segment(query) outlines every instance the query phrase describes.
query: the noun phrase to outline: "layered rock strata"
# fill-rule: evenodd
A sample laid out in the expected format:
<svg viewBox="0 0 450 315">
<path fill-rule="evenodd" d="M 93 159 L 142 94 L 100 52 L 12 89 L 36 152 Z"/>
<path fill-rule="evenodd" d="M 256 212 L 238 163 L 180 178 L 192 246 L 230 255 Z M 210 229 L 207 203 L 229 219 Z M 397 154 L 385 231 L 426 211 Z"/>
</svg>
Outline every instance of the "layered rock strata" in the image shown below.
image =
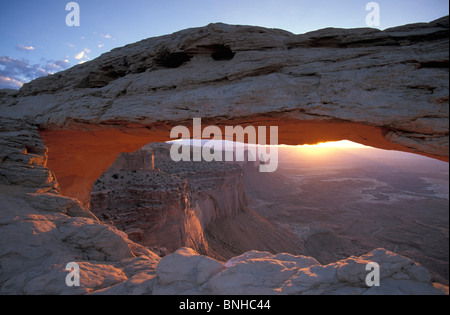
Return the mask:
<svg viewBox="0 0 450 315">
<path fill-rule="evenodd" d="M 160 258 L 152 252 L 143 247 L 128 240 L 125 234 L 110 226 L 101 224 L 92 212 L 82 206 L 78 200 L 63 196 L 59 193 L 59 185 L 53 173 L 46 167 L 47 157 L 47 149 L 40 138 L 37 128 L 19 120 L 0 118 L 0 283 L 0 294 L 83 294 L 106 288 L 119 283 L 130 283 L 142 278 L 144 272 L 147 276 L 153 272 Z M 70 287 L 66 285 L 66 278 L 69 272 L 65 268 L 69 262 L 76 262 L 80 267 L 81 287 Z"/>
<path fill-rule="evenodd" d="M 246 250 L 256 248 L 274 251 L 301 252 L 299 246 L 288 240 L 296 237 L 274 226 L 249 208 L 243 185 L 243 170 L 239 164 L 226 162 L 186 161 L 174 162 L 170 156 L 170 144 L 155 144 L 147 145 L 134 153 L 122 153 L 109 169 L 95 182 L 91 195 L 91 211 L 103 221 L 108 222 L 126 233 L 133 241 L 150 248 L 162 247 L 172 252 L 183 246 L 194 248 L 197 252 L 223 259 L 229 258 Z M 237 225 L 247 225 L 247 235 L 240 235 Z M 248 162 L 248 167 L 252 167 L 253 162 Z M 238 240 L 242 236 L 247 240 Z M 219 228 L 227 225 L 227 229 Z"/>
<path fill-rule="evenodd" d="M 135 241 L 149 247 L 163 246 L 172 252 L 181 247 L 188 246 L 204 254 L 208 253 L 208 245 L 204 238 L 203 230 L 211 221 L 222 217 L 231 216 L 246 209 L 247 205 L 243 190 L 242 171 L 238 165 L 217 162 L 213 163 L 201 162 L 173 162 L 169 155 L 170 145 L 158 144 L 147 146 L 135 153 L 121 154 L 113 164 L 96 182 L 91 193 L 91 209 L 94 214 L 106 221 L 112 221 L 115 226 L 124 231 Z M 147 161 L 151 161 L 154 157 L 154 168 Z"/>
</svg>

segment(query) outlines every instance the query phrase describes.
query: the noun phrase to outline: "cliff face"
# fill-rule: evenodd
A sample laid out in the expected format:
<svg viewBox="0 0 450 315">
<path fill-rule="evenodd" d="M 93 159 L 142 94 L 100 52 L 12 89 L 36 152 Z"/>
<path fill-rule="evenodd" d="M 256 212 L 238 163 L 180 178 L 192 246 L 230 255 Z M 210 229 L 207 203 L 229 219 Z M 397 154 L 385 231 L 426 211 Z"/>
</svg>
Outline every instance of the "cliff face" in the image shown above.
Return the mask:
<svg viewBox="0 0 450 315">
<path fill-rule="evenodd" d="M 144 268 L 148 272 L 154 271 L 159 257 L 147 249 L 127 239 L 126 235 L 113 227 L 101 224 L 97 218 L 77 200 L 61 195 L 58 183 L 53 172 L 46 167 L 47 159 L 47 149 L 40 138 L 37 128 L 22 121 L 0 118 L 0 270 L 0 294 L 83 294 L 118 284 L 140 274 Z M 82 283 L 81 287 L 69 287 L 64 283 L 68 273 L 65 268 L 69 262 L 76 262 L 80 265 Z"/>
<path fill-rule="evenodd" d="M 127 234 L 130 239 L 148 248 L 165 253 L 172 252 L 183 246 L 193 248 L 198 252 L 221 260 L 225 260 L 253 249 L 275 252 L 301 253 L 302 249 L 291 232 L 276 226 L 248 207 L 246 195 L 244 191 L 243 172 L 242 167 L 256 167 L 253 162 L 226 163 L 222 162 L 173 162 L 169 155 L 170 144 L 149 144 L 134 153 L 122 153 L 113 164 L 95 183 L 91 193 L 91 203 L 90 210 L 101 220 L 111 224 Z"/>
<path fill-rule="evenodd" d="M 110 222 L 119 229 L 125 232 L 131 240 L 149 247 L 163 246 L 173 251 L 180 247 L 187 246 L 186 241 L 186 227 L 189 216 L 193 214 L 189 201 L 189 186 L 185 180 L 175 177 L 168 177 L 159 171 L 147 172 L 142 172 L 132 175 L 128 172 L 123 170 L 108 170 L 95 184 L 91 194 L 91 211 L 103 221 Z M 205 249 L 200 239 L 196 241 L 194 247 L 205 254 Z"/>
<path fill-rule="evenodd" d="M 242 169 L 236 164 L 217 162 L 173 162 L 169 155 L 170 145 L 158 144 L 151 144 L 132 154 L 121 154 L 113 164 L 96 182 L 91 193 L 91 211 L 98 217 L 105 221 L 110 221 L 118 228 L 128 234 L 129 238 L 138 243 L 148 247 L 165 247 L 171 252 L 183 246 L 194 248 L 199 252 L 205 254 L 209 252 L 208 245 L 204 235 L 204 229 L 213 221 L 233 216 L 247 210 L 247 203 L 243 187 Z"/>
</svg>

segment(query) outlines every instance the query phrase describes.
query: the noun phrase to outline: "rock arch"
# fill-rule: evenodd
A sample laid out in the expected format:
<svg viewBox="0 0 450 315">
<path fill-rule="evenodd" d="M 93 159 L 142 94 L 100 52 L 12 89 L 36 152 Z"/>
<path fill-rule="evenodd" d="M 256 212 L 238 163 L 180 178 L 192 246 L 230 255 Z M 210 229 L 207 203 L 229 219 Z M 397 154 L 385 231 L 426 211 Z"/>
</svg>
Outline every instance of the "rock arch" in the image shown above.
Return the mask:
<svg viewBox="0 0 450 315">
<path fill-rule="evenodd" d="M 90 191 L 95 181 L 114 161 L 120 153 L 136 151 L 148 143 L 170 141 L 170 125 L 163 125 L 128 128 L 120 128 L 108 126 L 73 126 L 68 130 L 41 130 L 40 134 L 48 150 L 49 157 L 47 166 L 54 172 L 61 188 L 61 194 L 79 199 L 85 205 L 89 205 Z M 356 123 L 336 120 L 314 121 L 306 121 L 277 117 L 260 117 L 254 116 L 242 120 L 227 121 L 227 125 L 254 126 L 279 126 L 279 143 L 291 145 L 312 144 L 328 141 L 348 140 L 383 149 L 418 153 L 403 145 L 391 142 L 385 138 L 389 131 L 383 128 Z M 419 152 L 423 154 L 445 161 L 447 157 Z M 211 120 L 210 124 L 224 122 Z M 185 122 L 187 127 L 192 122 Z"/>
<path fill-rule="evenodd" d="M 218 23 L 145 40 L 113 50 L 92 61 L 48 77 L 39 78 L 25 85 L 17 92 L 2 92 L 2 102 L 6 117 L 18 118 L 39 126 L 41 135 L 49 151 L 49 168 L 55 172 L 64 193 L 88 203 L 89 192 L 95 179 L 112 163 L 119 153 L 135 151 L 147 143 L 168 140 L 171 127 L 182 124 L 189 126 L 193 117 L 198 117 L 210 125 L 279 125 L 279 143 L 295 145 L 345 139 L 380 148 L 413 152 L 448 161 L 448 16 L 432 22 L 407 25 L 382 31 L 374 29 L 328 29 L 297 35 L 281 30 L 247 26 L 235 26 Z"/>
<path fill-rule="evenodd" d="M 285 31 L 255 27 L 214 24 L 143 41 L 116 49 L 94 60 L 48 77 L 39 78 L 23 86 L 20 91 L 0 90 L 0 178 L 2 206 L 2 256 L 1 293 L 12 294 L 152 293 L 156 294 L 189 292 L 225 294 L 221 276 L 231 274 L 233 281 L 248 271 L 227 266 L 184 249 L 163 260 L 150 251 L 130 241 L 119 231 L 102 224 L 76 200 L 59 194 L 77 197 L 85 203 L 93 182 L 113 161 L 119 153 L 135 151 L 146 143 L 168 140 L 171 127 L 182 124 L 189 125 L 193 117 L 200 117 L 208 125 L 279 125 L 279 144 L 299 144 L 345 139 L 381 148 L 415 152 L 448 161 L 448 16 L 432 22 L 408 25 L 382 31 L 371 29 L 326 29 L 297 36 Z M 425 272 L 410 261 L 383 250 L 377 250 L 361 258 L 369 258 L 388 265 L 402 262 L 401 279 L 406 275 L 419 284 L 391 292 L 439 293 Z M 275 293 L 301 294 L 305 288 L 299 285 L 303 258 L 293 257 L 300 260 L 290 276 L 280 279 L 281 270 L 275 269 L 271 277 L 280 281 L 258 292 Z M 347 279 L 348 265 L 354 262 L 352 258 L 335 264 L 343 267 L 325 290 L 329 293 L 338 292 L 372 293 Z M 84 283 L 81 288 L 68 288 L 63 281 L 67 273 L 64 268 L 68 260 L 80 261 L 81 269 L 101 280 Z M 202 265 L 205 278 L 187 279 L 177 262 Z M 292 257 L 262 253 L 279 264 L 286 258 L 292 267 Z M 169 285 L 178 280 L 186 282 L 188 287 L 174 288 Z M 242 285 L 239 289 L 246 294 L 254 292 Z M 315 269 L 320 276 L 322 265 L 315 265 Z M 392 279 L 399 279 L 392 271 Z M 55 173 L 58 183 L 49 168 Z"/>
</svg>

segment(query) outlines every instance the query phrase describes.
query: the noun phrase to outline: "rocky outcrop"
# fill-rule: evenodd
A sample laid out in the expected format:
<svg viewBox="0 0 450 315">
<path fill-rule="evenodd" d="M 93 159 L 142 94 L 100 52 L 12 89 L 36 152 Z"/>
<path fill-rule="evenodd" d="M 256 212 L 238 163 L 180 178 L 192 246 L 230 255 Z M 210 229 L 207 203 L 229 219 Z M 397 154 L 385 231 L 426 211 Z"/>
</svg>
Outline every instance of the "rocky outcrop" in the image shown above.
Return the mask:
<svg viewBox="0 0 450 315">
<path fill-rule="evenodd" d="M 446 156 L 445 137 L 448 132 L 448 17 L 427 24 L 421 23 L 379 31 L 375 29 L 326 29 L 299 35 L 280 30 L 221 24 L 213 24 L 143 41 L 113 50 L 92 61 L 51 76 L 40 78 L 27 84 L 13 97 L 2 97 L 3 106 L 14 108 L 7 115 L 23 118 L 46 129 L 66 129 L 70 122 L 93 124 L 129 124 L 150 125 L 160 122 L 182 122 L 198 116 L 211 119 L 220 116 L 228 120 L 257 115 L 280 113 L 282 117 L 306 120 L 326 120 L 335 119 L 386 128 L 386 138 L 397 143 L 411 139 L 404 145 L 420 152 Z"/>
<path fill-rule="evenodd" d="M 242 179 L 242 171 L 238 165 L 221 162 L 173 162 L 169 155 L 170 145 L 160 144 L 146 146 L 134 153 L 126 154 L 121 154 L 113 164 L 96 182 L 91 193 L 91 211 L 104 221 L 110 221 L 118 228 L 126 232 L 132 240 L 148 247 L 155 247 L 162 246 L 172 252 L 183 246 L 188 246 L 204 254 L 208 254 L 208 246 L 204 236 L 203 230 L 211 221 L 222 217 L 231 216 L 247 208 Z M 154 164 L 150 163 L 153 158 Z"/>
<path fill-rule="evenodd" d="M 96 217 L 77 200 L 59 194 L 59 186 L 53 173 L 46 167 L 47 151 L 39 135 L 37 128 L 21 121 L 0 118 L 0 294 L 84 294 L 132 280 L 134 276 L 139 277 L 141 272 L 150 273 L 155 270 L 156 265 L 160 258 L 152 252 L 143 247 L 128 240 L 125 234 L 112 227 L 101 224 Z M 65 282 L 68 272 L 65 268 L 69 262 L 77 262 L 80 268 L 81 287 L 68 287 Z"/>
<path fill-rule="evenodd" d="M 99 218 L 125 232 L 131 240 L 151 249 L 172 252 L 181 247 L 190 247 L 203 254 L 221 259 L 226 259 L 250 249 L 258 248 L 275 252 L 281 251 L 298 252 L 302 250 L 290 240 L 295 237 L 276 227 L 249 208 L 243 185 L 243 170 L 237 163 L 196 161 L 174 162 L 170 157 L 170 144 L 154 143 L 145 146 L 134 153 L 122 153 L 113 164 L 95 183 L 91 193 L 90 210 Z M 239 232 L 239 225 L 245 225 L 245 235 Z M 254 162 L 247 162 L 249 168 Z"/>
<path fill-rule="evenodd" d="M 207 257 L 198 255 L 193 249 L 183 248 L 170 255 L 162 258 L 156 269 L 157 280 L 154 285 L 153 294 L 174 294 L 255 295 L 297 294 L 321 295 L 325 294 L 344 295 L 366 295 L 391 294 L 395 295 L 420 294 L 431 295 L 445 293 L 445 288 L 429 283 L 430 275 L 423 267 L 406 258 L 387 251 L 383 249 L 378 249 L 358 257 L 353 256 L 329 265 L 322 265 L 313 258 L 309 257 L 284 254 L 273 255 L 266 252 L 252 251 L 232 259 L 224 264 Z M 365 281 L 368 276 L 371 280 L 370 270 L 365 267 L 370 263 L 377 263 L 380 267 L 380 273 L 379 286 L 368 286 Z"/>
</svg>

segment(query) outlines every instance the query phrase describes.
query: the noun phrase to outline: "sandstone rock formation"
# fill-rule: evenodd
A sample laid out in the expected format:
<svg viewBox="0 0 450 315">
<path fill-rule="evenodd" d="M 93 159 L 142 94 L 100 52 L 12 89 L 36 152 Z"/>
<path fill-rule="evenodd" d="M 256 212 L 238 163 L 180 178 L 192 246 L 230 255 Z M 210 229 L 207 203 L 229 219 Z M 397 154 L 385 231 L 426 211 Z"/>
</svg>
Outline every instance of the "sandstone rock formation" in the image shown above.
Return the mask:
<svg viewBox="0 0 450 315">
<path fill-rule="evenodd" d="M 448 288 L 430 282 L 429 273 L 421 266 L 408 259 L 381 249 L 360 257 L 353 257 L 325 266 L 318 264 L 314 258 L 284 254 L 273 255 L 269 253 L 252 251 L 223 263 L 197 253 L 191 249 L 183 248 L 161 259 L 151 251 L 129 240 L 126 235 L 113 227 L 100 223 L 96 217 L 78 201 L 61 195 L 54 175 L 46 166 L 47 152 L 36 128 L 19 120 L 0 118 L 0 133 L 1 158 L 0 171 L 0 199 L 1 203 L 0 220 L 0 294 L 231 294 L 443 294 L 448 293 Z M 361 280 L 366 277 L 363 268 L 368 261 L 380 263 L 382 287 L 366 288 Z M 80 268 L 80 286 L 68 287 L 65 282 L 69 272 L 65 269 L 68 262 L 77 262 Z"/>
<path fill-rule="evenodd" d="M 97 218 L 77 200 L 61 195 L 55 176 L 46 166 L 47 158 L 47 150 L 40 137 L 37 128 L 21 121 L 0 118 L 0 144 L 1 148 L 0 169 L 0 294 L 83 294 L 126 281 L 142 272 L 148 273 L 156 267 L 159 257 L 145 248 L 128 240 L 124 234 L 116 229 L 99 223 Z M 67 287 L 64 281 L 68 273 L 65 269 L 68 262 L 77 262 L 80 266 L 82 285 L 78 287 Z"/>
<path fill-rule="evenodd" d="M 176 294 L 195 295 L 202 294 L 225 295 L 263 295 L 286 294 L 306 294 L 363 295 L 392 294 L 396 295 L 413 294 L 424 294 L 429 295 L 440 294 L 446 289 L 429 283 L 429 273 L 421 266 L 406 258 L 382 249 L 378 249 L 359 257 L 353 257 L 327 265 L 322 265 L 310 257 L 283 254 L 273 255 L 266 252 L 250 251 L 223 264 L 208 257 L 202 256 L 189 248 L 181 248 L 174 253 L 161 259 L 156 268 L 156 278 L 153 284 L 152 293 L 157 295 L 164 294 Z M 383 266 L 380 275 L 380 286 L 367 287 L 366 282 L 367 272 L 366 265 L 371 262 Z M 106 294 L 115 291 L 113 287 L 97 292 Z"/>
<path fill-rule="evenodd" d="M 113 164 L 96 182 L 91 193 L 91 209 L 94 214 L 106 221 L 111 221 L 118 228 L 126 232 L 132 240 L 148 247 L 162 246 L 172 252 L 183 246 L 188 246 L 203 254 L 207 254 L 208 250 L 207 242 L 204 238 L 203 228 L 218 216 L 227 216 L 242 211 L 247 207 L 242 185 L 242 173 L 237 165 L 221 163 L 207 163 L 187 162 L 178 163 L 171 160 L 169 154 L 170 145 L 160 144 L 156 146 L 147 146 L 135 153 L 121 154 Z M 145 165 L 153 156 L 156 161 L 154 169 Z"/>
<path fill-rule="evenodd" d="M 122 153 L 113 164 L 95 183 L 91 193 L 90 210 L 103 221 L 108 222 L 126 233 L 130 239 L 146 247 L 156 249 L 163 247 L 172 252 L 181 247 L 190 247 L 203 254 L 224 260 L 251 249 L 296 253 L 302 250 L 289 239 L 296 238 L 288 232 L 276 227 L 249 208 L 243 185 L 243 169 L 236 163 L 220 162 L 216 161 L 208 162 L 204 161 L 174 162 L 170 157 L 170 144 L 154 143 L 145 146 L 134 153 Z M 245 236 L 240 231 L 240 226 L 245 226 Z M 251 161 L 247 167 L 255 167 Z"/>
<path fill-rule="evenodd" d="M 170 127 L 189 123 L 192 117 L 203 117 L 206 124 L 237 125 L 280 125 L 280 143 L 299 144 L 343 138 L 378 147 L 412 151 L 448 160 L 448 17 L 433 22 L 410 25 L 382 31 L 371 29 L 342 30 L 326 29 L 301 35 L 257 27 L 214 24 L 143 41 L 116 49 L 92 61 L 51 76 L 34 80 L 17 91 L 0 91 L 0 294 L 162 294 L 166 293 L 237 294 L 365 293 L 426 294 L 442 293 L 441 287 L 431 284 L 425 270 L 408 259 L 382 250 L 324 266 L 316 264 L 309 258 L 267 255 L 263 258 L 252 258 L 226 265 L 188 249 L 183 249 L 162 259 L 149 250 L 129 240 L 126 234 L 101 222 L 84 206 L 89 204 L 90 191 L 95 181 L 113 162 L 119 153 L 135 151 L 147 143 L 168 140 Z M 362 266 L 372 260 L 382 265 L 382 287 L 361 288 Z M 66 287 L 66 264 L 73 261 L 80 265 L 81 287 Z"/>
</svg>

